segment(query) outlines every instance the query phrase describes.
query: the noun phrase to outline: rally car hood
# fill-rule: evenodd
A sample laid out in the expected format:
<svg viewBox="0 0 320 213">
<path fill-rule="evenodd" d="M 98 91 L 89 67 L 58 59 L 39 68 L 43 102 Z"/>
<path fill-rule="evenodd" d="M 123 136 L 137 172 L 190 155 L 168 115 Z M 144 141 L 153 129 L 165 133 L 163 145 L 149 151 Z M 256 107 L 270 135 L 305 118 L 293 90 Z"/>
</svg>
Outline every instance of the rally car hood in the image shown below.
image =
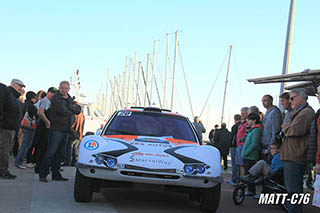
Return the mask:
<svg viewBox="0 0 320 213">
<path fill-rule="evenodd" d="M 193 165 L 205 165 L 209 174 L 213 174 L 212 169 L 219 174 L 221 168 L 219 164 L 215 164 L 211 162 L 220 162 L 220 154 L 218 150 L 211 146 L 201 146 L 194 142 L 166 137 L 133 136 L 127 135 L 111 135 L 106 137 L 94 136 L 86 136 L 81 142 L 78 162 L 82 164 L 88 164 L 101 167 L 105 166 L 98 163 L 94 160 L 98 156 L 102 156 L 105 158 L 112 158 L 116 159 L 118 168 L 126 168 L 143 170 L 148 171 L 148 170 L 152 171 L 167 172 L 181 170 L 182 173 L 184 166 L 188 164 Z"/>
</svg>

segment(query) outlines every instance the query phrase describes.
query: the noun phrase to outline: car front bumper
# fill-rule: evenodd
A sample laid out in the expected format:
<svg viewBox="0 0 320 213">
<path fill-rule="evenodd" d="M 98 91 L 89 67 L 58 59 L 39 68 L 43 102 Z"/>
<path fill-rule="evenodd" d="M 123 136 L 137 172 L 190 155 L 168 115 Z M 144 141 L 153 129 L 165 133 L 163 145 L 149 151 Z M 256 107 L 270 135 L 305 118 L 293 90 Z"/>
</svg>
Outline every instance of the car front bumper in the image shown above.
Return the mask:
<svg viewBox="0 0 320 213">
<path fill-rule="evenodd" d="M 188 187 L 205 188 L 209 188 L 213 187 L 218 184 L 223 182 L 222 176 L 213 177 L 195 176 L 186 176 L 182 174 L 174 173 L 158 173 L 147 171 L 142 171 L 123 168 L 111 169 L 100 167 L 91 166 L 77 163 L 77 167 L 81 174 L 87 177 L 105 180 L 118 181 L 124 181 L 129 182 L 149 184 L 166 185 L 172 185 Z"/>
</svg>

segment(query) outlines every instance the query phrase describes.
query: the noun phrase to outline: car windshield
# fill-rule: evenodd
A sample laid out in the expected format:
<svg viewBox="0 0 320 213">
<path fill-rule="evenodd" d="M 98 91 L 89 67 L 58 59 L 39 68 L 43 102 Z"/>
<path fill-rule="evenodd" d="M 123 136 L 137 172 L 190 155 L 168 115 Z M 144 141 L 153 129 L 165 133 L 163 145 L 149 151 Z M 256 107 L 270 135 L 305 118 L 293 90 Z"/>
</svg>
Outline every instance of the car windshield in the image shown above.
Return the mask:
<svg viewBox="0 0 320 213">
<path fill-rule="evenodd" d="M 110 124 L 104 132 L 104 135 L 137 135 L 146 136 L 165 137 L 169 138 L 186 140 L 196 142 L 196 140 L 188 121 L 185 117 L 166 114 L 150 112 L 130 111 L 119 111 L 113 118 Z"/>
</svg>

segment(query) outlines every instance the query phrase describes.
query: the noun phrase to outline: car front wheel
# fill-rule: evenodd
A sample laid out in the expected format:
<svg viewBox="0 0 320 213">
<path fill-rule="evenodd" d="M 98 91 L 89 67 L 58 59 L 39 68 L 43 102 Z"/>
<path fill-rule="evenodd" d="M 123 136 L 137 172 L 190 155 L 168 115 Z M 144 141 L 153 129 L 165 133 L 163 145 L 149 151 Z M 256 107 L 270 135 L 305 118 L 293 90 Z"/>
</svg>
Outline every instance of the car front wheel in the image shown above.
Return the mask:
<svg viewBox="0 0 320 213">
<path fill-rule="evenodd" d="M 91 179 L 84 176 L 79 172 L 79 169 L 77 169 L 76 172 L 74 186 L 74 197 L 75 201 L 80 202 L 88 202 L 92 200 L 93 192 L 93 185 Z"/>
<path fill-rule="evenodd" d="M 203 189 L 201 194 L 200 201 L 200 207 L 202 211 L 209 212 L 216 212 L 217 209 L 219 205 L 221 190 L 221 185 L 220 183 L 215 186 L 211 188 L 205 189 Z"/>
</svg>

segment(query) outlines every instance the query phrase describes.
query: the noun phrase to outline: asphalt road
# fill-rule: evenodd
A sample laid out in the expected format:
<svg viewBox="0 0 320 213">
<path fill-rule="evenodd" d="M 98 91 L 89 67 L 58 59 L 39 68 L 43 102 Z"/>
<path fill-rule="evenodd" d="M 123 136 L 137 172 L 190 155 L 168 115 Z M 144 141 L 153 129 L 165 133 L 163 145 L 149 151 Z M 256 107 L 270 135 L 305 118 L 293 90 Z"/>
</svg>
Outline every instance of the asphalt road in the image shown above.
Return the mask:
<svg viewBox="0 0 320 213">
<path fill-rule="evenodd" d="M 79 213 L 84 212 L 136 213 L 163 212 L 185 212 L 189 213 L 202 212 L 198 209 L 197 205 L 189 200 L 187 195 L 178 193 L 158 191 L 148 187 L 133 189 L 104 189 L 99 193 L 95 193 L 92 202 L 88 203 L 78 203 L 73 200 L 73 189 L 75 168 L 71 167 L 64 167 L 63 175 L 69 178 L 69 182 L 63 182 L 51 181 L 49 176 L 49 182 L 45 183 L 39 182 L 38 176 L 34 174 L 32 169 L 22 170 L 11 166 L 10 171 L 18 176 L 15 180 L 6 180 L 0 179 L 0 212 L 21 213 L 27 212 L 36 213 L 75 212 Z M 242 205 L 237 206 L 233 203 L 232 198 L 233 186 L 223 183 L 220 204 L 217 212 L 238 212 L 236 213 L 246 212 L 246 213 L 259 211 L 259 213 L 268 212 L 284 212 L 279 206 L 266 205 L 258 205 L 257 200 L 246 198 Z M 313 207 L 310 201 L 309 205 L 304 206 L 304 212 L 308 213 L 315 212 L 319 212 L 319 208 Z M 225 181 L 230 180 L 230 174 L 224 174 Z"/>
</svg>

